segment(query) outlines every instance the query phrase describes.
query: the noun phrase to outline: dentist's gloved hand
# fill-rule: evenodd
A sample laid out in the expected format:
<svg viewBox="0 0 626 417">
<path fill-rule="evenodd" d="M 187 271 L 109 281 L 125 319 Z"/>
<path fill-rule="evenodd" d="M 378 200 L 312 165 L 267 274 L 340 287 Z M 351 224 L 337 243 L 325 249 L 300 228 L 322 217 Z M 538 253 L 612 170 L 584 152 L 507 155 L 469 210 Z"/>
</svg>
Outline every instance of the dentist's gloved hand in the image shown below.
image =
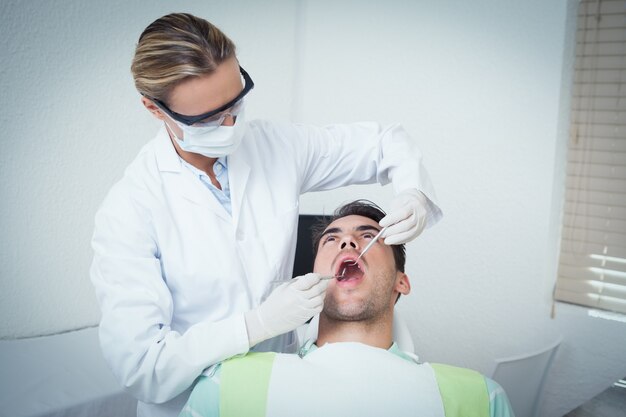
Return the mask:
<svg viewBox="0 0 626 417">
<path fill-rule="evenodd" d="M 379 223 L 381 227 L 389 226 L 382 236 L 386 245 L 395 245 L 408 242 L 419 236 L 426 226 L 428 213 L 427 208 L 427 199 L 424 194 L 416 189 L 409 189 L 400 193 L 392 200 L 389 212 Z"/>
<path fill-rule="evenodd" d="M 263 303 L 258 307 L 245 313 L 245 319 L 250 347 L 268 339 L 295 329 L 317 314 L 322 310 L 326 289 L 328 285 L 328 280 L 322 280 L 320 274 L 310 273 L 293 279 L 277 287 Z"/>
</svg>

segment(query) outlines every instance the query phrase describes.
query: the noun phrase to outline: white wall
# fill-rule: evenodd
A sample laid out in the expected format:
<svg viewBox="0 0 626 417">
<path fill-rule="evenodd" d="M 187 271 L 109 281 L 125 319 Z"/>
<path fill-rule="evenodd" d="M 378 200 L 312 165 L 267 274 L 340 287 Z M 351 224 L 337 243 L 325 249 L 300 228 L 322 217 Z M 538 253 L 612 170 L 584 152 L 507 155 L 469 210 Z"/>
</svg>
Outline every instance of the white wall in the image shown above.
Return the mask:
<svg viewBox="0 0 626 417">
<path fill-rule="evenodd" d="M 61 0 L 31 2 L 9 1 L 0 3 L 0 123 L 3 148 L 0 154 L 0 194 L 3 210 L 0 220 L 0 274 L 2 285 L 0 293 L 0 338 L 32 336 L 92 325 L 99 321 L 99 311 L 88 274 L 92 254 L 90 243 L 95 212 L 111 185 L 121 177 L 126 166 L 160 126 L 141 105 L 130 72 L 130 64 L 139 35 L 151 21 L 175 10 L 168 1 L 135 2 L 111 1 L 99 3 Z M 262 7 L 251 0 L 234 2 L 187 1 L 185 11 L 209 17 L 237 43 L 241 60 L 257 84 L 250 101 L 250 113 L 258 117 L 290 118 L 293 79 L 295 3 L 288 1 L 273 1 L 274 8 Z"/>
<path fill-rule="evenodd" d="M 445 214 L 443 222 L 408 247 L 413 293 L 400 301 L 422 359 L 469 366 L 488 373 L 495 359 L 535 350 L 562 334 L 565 338 L 548 381 L 542 415 L 558 417 L 626 372 L 624 353 L 606 346 L 625 346 L 625 324 L 586 317 L 584 308 L 558 305 L 556 321 L 549 318 L 550 298 L 556 267 L 571 58 L 571 18 L 576 1 L 344 1 L 195 1 L 185 2 L 185 9 L 214 21 L 237 43 L 241 62 L 256 82 L 249 109 L 252 117 L 271 117 L 318 124 L 372 119 L 387 123 L 402 122 L 415 138 L 423 152 Z M 140 30 L 156 18 L 173 10 L 169 1 L 125 2 L 118 0 L 89 4 L 67 0 L 31 2 L 8 1 L 0 4 L 0 92 L 0 135 L 4 146 L 0 158 L 0 194 L 4 208 L 0 222 L 0 278 L 0 338 L 14 338 L 60 331 L 95 324 L 99 315 L 88 277 L 93 215 L 109 187 L 158 126 L 140 106 L 128 68 Z M 331 212 L 339 203 L 355 198 L 371 198 L 386 208 L 393 191 L 388 187 L 360 186 L 346 190 L 305 195 L 300 199 L 303 213 Z M 588 353 L 591 349 L 604 349 L 601 359 Z"/>
</svg>

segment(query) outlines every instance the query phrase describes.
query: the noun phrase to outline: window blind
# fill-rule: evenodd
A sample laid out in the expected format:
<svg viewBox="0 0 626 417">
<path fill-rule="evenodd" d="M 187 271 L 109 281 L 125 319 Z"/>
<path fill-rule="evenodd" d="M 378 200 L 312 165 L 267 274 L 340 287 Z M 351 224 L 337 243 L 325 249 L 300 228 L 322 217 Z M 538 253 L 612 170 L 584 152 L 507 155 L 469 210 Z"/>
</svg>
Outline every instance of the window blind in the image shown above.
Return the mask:
<svg viewBox="0 0 626 417">
<path fill-rule="evenodd" d="M 562 237 L 557 281 L 554 295 L 557 300 L 603 309 L 626 313 L 626 57 L 626 0 L 584 0 L 579 3 L 570 133 L 568 151 Z"/>
</svg>

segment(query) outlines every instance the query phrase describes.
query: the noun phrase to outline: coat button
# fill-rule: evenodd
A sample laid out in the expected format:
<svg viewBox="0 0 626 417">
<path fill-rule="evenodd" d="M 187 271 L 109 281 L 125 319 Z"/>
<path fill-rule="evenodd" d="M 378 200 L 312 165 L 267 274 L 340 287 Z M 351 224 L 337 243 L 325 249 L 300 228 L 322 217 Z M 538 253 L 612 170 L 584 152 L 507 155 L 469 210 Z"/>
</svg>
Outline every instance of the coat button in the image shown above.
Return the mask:
<svg viewBox="0 0 626 417">
<path fill-rule="evenodd" d="M 237 231 L 236 234 L 236 239 L 242 241 L 240 240 L 244 240 L 244 233 L 241 231 Z"/>
</svg>

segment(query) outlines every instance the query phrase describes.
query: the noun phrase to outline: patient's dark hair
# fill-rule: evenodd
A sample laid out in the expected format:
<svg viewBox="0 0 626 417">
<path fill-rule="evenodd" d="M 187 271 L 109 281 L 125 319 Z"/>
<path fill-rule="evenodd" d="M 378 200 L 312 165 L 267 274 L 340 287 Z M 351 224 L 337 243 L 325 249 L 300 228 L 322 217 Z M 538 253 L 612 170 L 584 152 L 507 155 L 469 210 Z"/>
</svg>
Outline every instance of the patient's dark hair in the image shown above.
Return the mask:
<svg viewBox="0 0 626 417">
<path fill-rule="evenodd" d="M 316 257 L 320 240 L 329 224 L 340 218 L 352 215 L 356 215 L 370 218 L 378 223 L 386 214 L 381 208 L 374 203 L 368 200 L 360 199 L 341 206 L 337 208 L 332 216 L 323 218 L 311 228 L 312 233 L 313 253 L 314 257 Z M 405 244 L 391 246 L 395 262 L 396 270 L 403 272 L 405 269 L 406 255 Z"/>
</svg>

